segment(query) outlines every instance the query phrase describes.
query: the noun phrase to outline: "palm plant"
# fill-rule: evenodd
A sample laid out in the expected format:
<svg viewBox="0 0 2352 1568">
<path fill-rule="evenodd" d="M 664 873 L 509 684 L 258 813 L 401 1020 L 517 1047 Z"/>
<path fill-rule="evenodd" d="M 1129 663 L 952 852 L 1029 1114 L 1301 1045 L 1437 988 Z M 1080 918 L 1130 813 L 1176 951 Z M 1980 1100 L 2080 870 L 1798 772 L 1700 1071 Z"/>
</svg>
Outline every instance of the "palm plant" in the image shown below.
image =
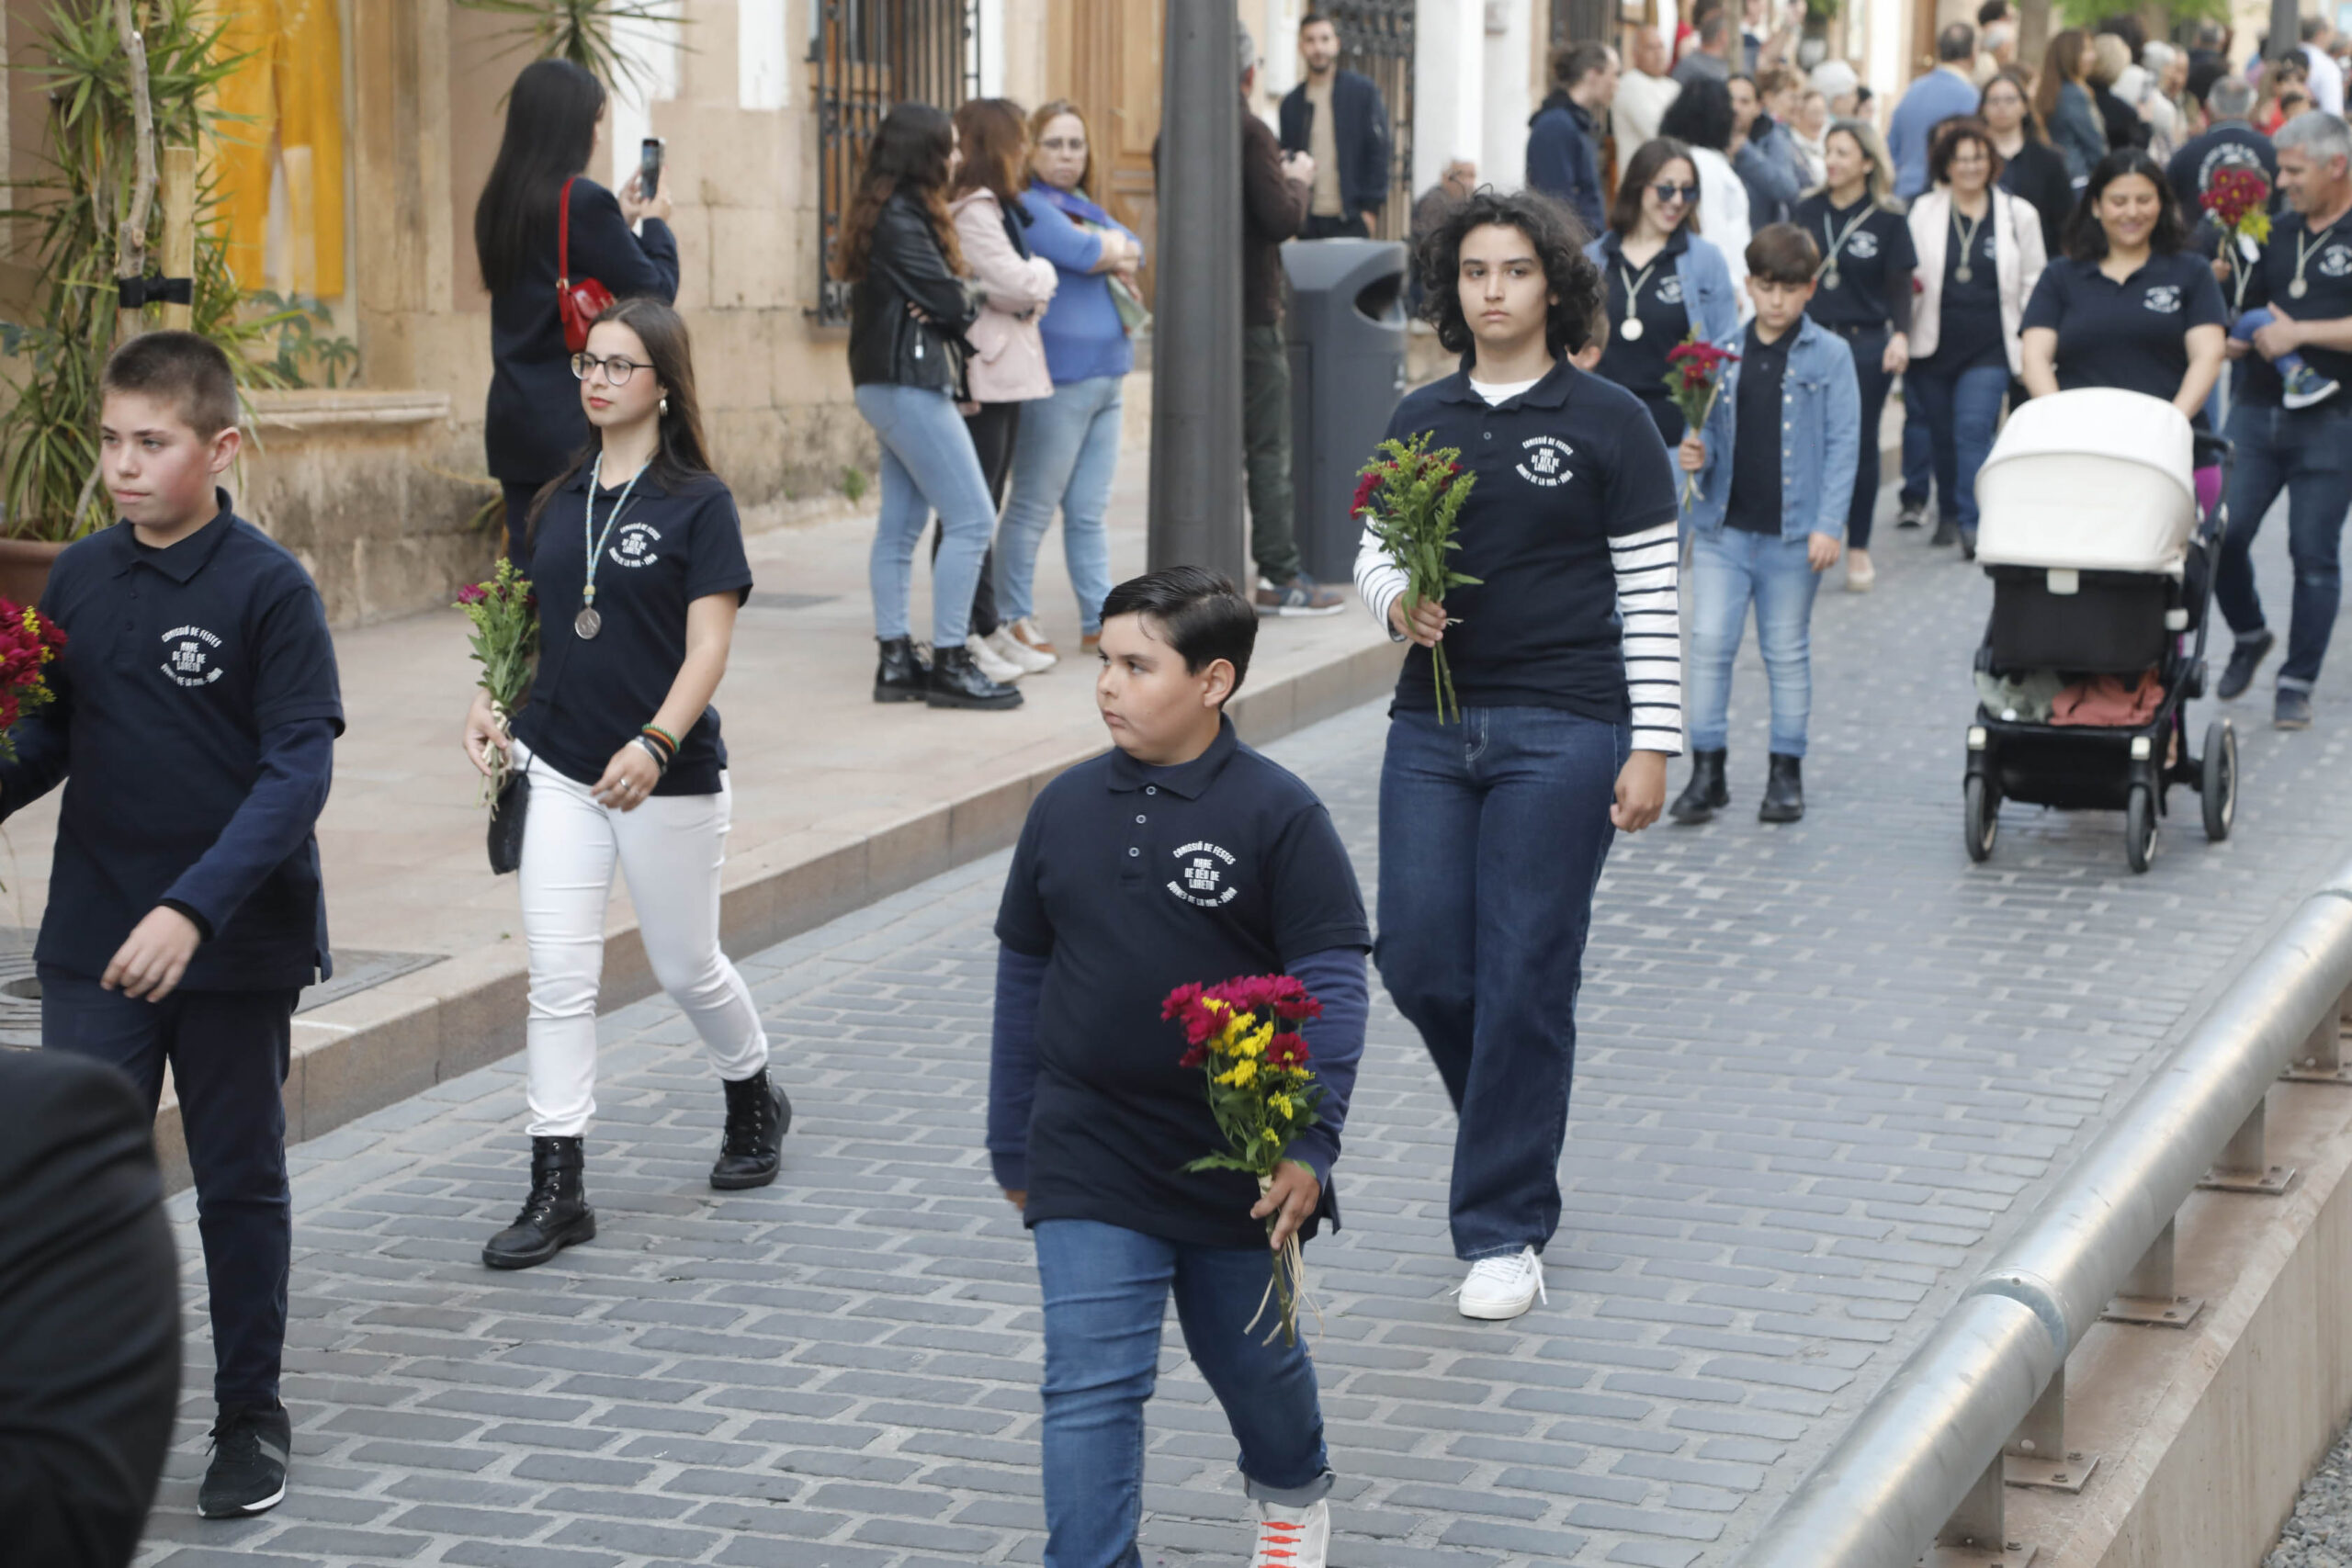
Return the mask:
<svg viewBox="0 0 2352 1568">
<path fill-rule="evenodd" d="M 536 58 L 561 58 L 588 70 L 609 87 L 646 85 L 643 63 L 618 47 L 613 36 L 616 24 L 668 22 L 675 19 L 673 8 L 662 0 L 457 0 L 461 7 L 514 17 L 514 25 L 503 30 L 517 49 L 528 49 Z"/>
</svg>

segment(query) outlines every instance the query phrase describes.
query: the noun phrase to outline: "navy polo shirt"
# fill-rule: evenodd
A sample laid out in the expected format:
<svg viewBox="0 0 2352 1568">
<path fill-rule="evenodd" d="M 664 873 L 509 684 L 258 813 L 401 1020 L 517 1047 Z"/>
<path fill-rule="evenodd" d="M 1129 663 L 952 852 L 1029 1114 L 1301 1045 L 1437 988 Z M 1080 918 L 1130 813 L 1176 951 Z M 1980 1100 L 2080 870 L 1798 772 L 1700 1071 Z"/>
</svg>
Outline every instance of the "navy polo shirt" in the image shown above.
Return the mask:
<svg viewBox="0 0 2352 1568">
<path fill-rule="evenodd" d="M 2211 190 L 2215 175 L 2228 168 L 2241 168 L 2260 172 L 2275 190 L 2277 183 L 2277 155 L 2271 141 L 2243 119 L 2221 121 L 2182 146 L 2172 157 L 2166 172 L 2183 213 L 2192 217 L 2203 211 L 2202 197 Z"/>
<path fill-rule="evenodd" d="M 2245 303 L 2249 310 L 2260 305 L 2277 306 L 2297 321 L 2327 321 L 2352 317 L 2352 212 L 2324 230 L 2313 231 L 2301 214 L 2287 211 L 2275 219 L 2272 234 L 2249 278 Z M 2238 394 L 2250 403 L 2273 407 L 2280 405 L 2284 388 L 2273 366 L 2256 353 L 2244 358 Z M 2299 352 L 2315 372 L 2339 381 L 2352 380 L 2352 353 L 2307 344 Z M 2300 247 L 2306 293 L 2300 299 L 2291 294 Z"/>
<path fill-rule="evenodd" d="M 1264 1247 L 1264 1224 L 1248 1217 L 1258 1192 L 1248 1176 L 1229 1171 L 1183 1173 L 1182 1165 L 1227 1147 L 1210 1112 L 1201 1069 L 1178 1066 L 1186 1046 L 1182 1029 L 1160 1019 L 1163 998 L 1179 986 L 1278 972 L 1317 953 L 1372 945 L 1354 869 L 1324 806 L 1302 781 L 1238 741 L 1228 719 L 1206 753 L 1178 767 L 1152 768 L 1114 750 L 1063 773 L 1035 801 L 1013 859 L 994 930 L 1007 949 L 1047 961 L 1035 1026 L 1036 1080 L 1028 1136 L 1026 1222 L 1086 1218 L 1195 1246 Z"/>
<path fill-rule="evenodd" d="M 2219 288 L 2205 259 L 2186 251 L 2152 256 L 2120 283 L 2107 276 L 2097 261 L 2061 257 L 2049 263 L 2023 312 L 2021 330 L 2042 328 L 2057 332 L 2055 371 L 2062 390 L 2100 386 L 2137 391 L 2169 401 L 2177 395 L 2190 363 L 2185 335 L 2196 326 L 2222 325 L 2226 318 Z"/>
<path fill-rule="evenodd" d="M 1432 449 L 1454 448 L 1476 480 L 1457 519 L 1455 570 L 1483 581 L 1451 590 L 1444 602 L 1455 619 L 1443 638 L 1450 672 L 1461 702 L 1467 706 L 1527 706 L 1563 709 L 1610 724 L 1630 720 L 1611 541 L 1677 520 L 1676 472 L 1655 422 L 1631 391 L 1563 361 L 1532 388 L 1491 408 L 1473 387 L 1466 369 L 1408 393 L 1388 423 L 1387 437 L 1404 439 L 1428 432 Z M 1416 645 L 1408 650 L 1396 693 L 1395 709 L 1435 711 L 1430 651 Z"/>
<path fill-rule="evenodd" d="M 1628 265 L 1621 253 L 1622 236 L 1611 231 L 1603 240 L 1601 263 L 1608 289 L 1608 317 L 1611 329 L 1596 370 L 1600 377 L 1632 391 L 1679 433 L 1682 422 L 1665 383 L 1668 353 L 1682 343 L 1692 328 L 1677 264 L 1688 248 L 1688 231 L 1679 225 L 1646 268 Z M 1639 339 L 1629 339 L 1623 329 L 1630 315 L 1643 324 Z M 1638 299 L 1628 284 L 1639 282 Z"/>
<path fill-rule="evenodd" d="M 1789 348 L 1801 328 L 1792 328 L 1767 344 L 1754 321 L 1745 333 L 1736 393 L 1734 449 L 1725 521 L 1727 526 L 1779 538 L 1784 531 L 1781 457 L 1782 396 Z"/>
<path fill-rule="evenodd" d="M 706 595 L 730 592 L 747 599 L 752 581 L 732 494 L 716 476 L 700 475 L 670 491 L 650 469 L 640 478 L 615 525 L 605 527 L 624 486 L 606 487 L 597 497 L 594 520 L 605 547 L 597 568 L 595 606 L 603 622 L 597 637 L 583 640 L 573 627 L 584 597 L 589 472 L 583 466 L 548 497 L 534 528 L 528 574 L 538 604 L 541 654 L 534 683 L 514 730 L 537 757 L 568 778 L 590 785 L 602 777 L 614 754 L 655 717 L 685 660 L 688 604 Z M 718 711 L 711 705 L 683 736 L 672 765 L 653 792 L 658 796 L 717 794 L 727 764 Z"/>
<path fill-rule="evenodd" d="M 13 813 L 65 779 L 46 912 L 36 948 L 36 961 L 91 977 L 100 975 L 136 924 L 166 900 L 194 915 L 208 931 L 181 983 L 188 990 L 297 989 L 330 969 L 314 820 L 325 796 L 332 738 L 344 728 L 334 654 L 316 587 L 292 554 L 234 513 L 224 491 L 217 517 L 164 550 L 141 545 L 127 521 L 74 543 L 58 558 L 40 604 L 69 639 L 51 674 L 59 700 L 14 728 L 17 760 L 0 768 L 0 814 Z"/>
<path fill-rule="evenodd" d="M 1956 205 L 1950 217 L 1940 307 L 1939 335 L 1935 352 L 1920 364 L 1941 374 L 1951 375 L 1984 366 L 2007 367 L 2006 333 L 2000 311 L 1994 216 L 1989 206 L 1975 232 L 1970 278 L 1962 282 L 1957 274 L 1966 254 L 1962 243 L 1966 231 Z"/>
<path fill-rule="evenodd" d="M 1917 260 L 1906 220 L 1900 214 L 1869 200 L 1843 209 L 1832 206 L 1826 193 L 1816 193 L 1800 201 L 1792 220 L 1813 236 L 1826 261 L 1821 282 L 1805 311 L 1820 324 L 1840 331 L 1883 330 L 1891 324 L 1898 289 L 1907 300 Z M 1839 287 L 1826 286 L 1833 265 Z"/>
</svg>

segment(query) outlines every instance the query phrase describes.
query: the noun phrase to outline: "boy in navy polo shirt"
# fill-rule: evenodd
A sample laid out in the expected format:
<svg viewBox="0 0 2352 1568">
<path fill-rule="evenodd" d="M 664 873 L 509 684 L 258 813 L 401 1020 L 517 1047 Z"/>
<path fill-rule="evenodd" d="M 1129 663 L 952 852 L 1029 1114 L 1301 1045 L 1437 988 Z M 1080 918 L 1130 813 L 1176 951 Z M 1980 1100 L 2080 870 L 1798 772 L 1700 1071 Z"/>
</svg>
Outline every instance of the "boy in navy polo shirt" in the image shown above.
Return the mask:
<svg viewBox="0 0 2352 1568">
<path fill-rule="evenodd" d="M 214 1451 L 198 1499 L 206 1517 L 242 1517 L 271 1508 L 284 1497 L 291 1425 L 278 1396 L 291 1236 L 281 1100 L 297 993 L 329 968 L 314 824 L 328 795 L 334 742 L 343 727 L 334 652 L 316 588 L 292 556 L 235 513 L 215 481 L 239 452 L 237 389 L 227 355 L 195 333 L 164 331 L 136 337 L 115 350 L 102 374 L 101 472 L 121 520 L 61 554 L 40 604 L 69 637 L 53 674 L 56 701 L 12 729 L 16 758 L 0 765 L 0 818 L 66 782 L 38 947 L 44 1046 L 102 1060 L 130 1077 L 152 1116 L 169 1062 L 198 1194 L 216 1359 Z"/>
<path fill-rule="evenodd" d="M 1137 1563 L 1145 1404 L 1155 1386 L 1162 1318 L 1171 1288 L 1191 1357 L 1221 1403 L 1240 1448 L 1238 1466 L 1260 1514 L 1253 1565 L 1322 1568 L 1329 1538 L 1329 1471 L 1315 1375 L 1306 1348 L 1246 1329 L 1269 1280 L 1268 1247 L 1338 1215 L 1329 1185 L 1363 1038 L 1369 931 L 1351 864 L 1327 812 L 1305 784 L 1239 742 L 1221 710 L 1246 674 L 1258 625 L 1252 605 L 1222 576 L 1182 566 L 1122 583 L 1105 600 L 1096 700 L 1116 749 L 1057 778 L 1032 807 L 1002 897 L 988 1140 L 994 1175 L 1035 1234 L 1045 1312 L 1043 1480 L 1048 1530 L 1045 1568 L 1131 1568 Z M 1265 1198 L 1247 1176 L 1181 1168 L 1222 1145 L 1199 1070 L 1179 1066 L 1184 1039 L 1160 1018 L 1161 999 L 1179 986 L 1281 971 L 1297 976 L 1324 1007 L 1305 1034 L 1325 1093 L 1319 1123 L 1295 1140 Z"/>
</svg>

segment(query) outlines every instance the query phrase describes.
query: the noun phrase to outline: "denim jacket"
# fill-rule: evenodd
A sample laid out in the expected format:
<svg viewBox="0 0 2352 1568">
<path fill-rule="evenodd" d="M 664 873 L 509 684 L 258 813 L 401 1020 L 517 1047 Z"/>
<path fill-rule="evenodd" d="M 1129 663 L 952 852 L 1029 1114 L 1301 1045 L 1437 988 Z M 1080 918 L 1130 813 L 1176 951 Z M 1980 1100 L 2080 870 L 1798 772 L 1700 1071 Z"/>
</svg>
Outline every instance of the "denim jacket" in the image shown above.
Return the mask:
<svg viewBox="0 0 2352 1568">
<path fill-rule="evenodd" d="M 1720 344 L 1728 342 L 1738 330 L 1741 313 L 1729 267 L 1721 250 L 1711 242 L 1685 231 L 1675 268 L 1692 328 L 1702 341 Z M 1604 270 L 1609 265 L 1600 237 L 1585 245 L 1584 255 Z"/>
<path fill-rule="evenodd" d="M 1860 398 L 1851 353 L 1844 339 L 1807 317 L 1801 317 L 1783 376 L 1781 472 L 1783 539 L 1796 540 L 1815 532 L 1843 540 L 1860 450 Z M 1706 463 L 1687 518 L 1692 530 L 1713 535 L 1724 528 L 1736 438 L 1737 378 L 1742 366 L 1730 364 L 1705 428 Z"/>
</svg>

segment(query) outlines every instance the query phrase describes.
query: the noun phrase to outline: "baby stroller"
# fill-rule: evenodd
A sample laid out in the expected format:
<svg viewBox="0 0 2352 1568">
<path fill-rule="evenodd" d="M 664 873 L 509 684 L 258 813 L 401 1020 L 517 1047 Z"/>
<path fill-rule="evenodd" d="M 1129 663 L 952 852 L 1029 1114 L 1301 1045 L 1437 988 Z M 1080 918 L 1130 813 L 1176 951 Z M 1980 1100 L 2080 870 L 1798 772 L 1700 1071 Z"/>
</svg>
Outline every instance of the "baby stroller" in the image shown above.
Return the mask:
<svg viewBox="0 0 2352 1568">
<path fill-rule="evenodd" d="M 2170 784 L 2199 791 L 2207 839 L 2223 840 L 2233 826 L 2238 783 L 2237 741 L 2227 719 L 2208 726 L 2201 753 L 2188 746 L 2186 704 L 2205 690 L 2205 626 L 2212 551 L 2227 521 L 2224 508 L 2200 529 L 2193 469 L 2232 458 L 2229 442 L 2198 433 L 2170 403 L 2133 391 L 2085 388 L 2028 401 L 2013 412 L 1980 473 L 1978 558 L 1994 582 L 1994 610 L 1975 661 L 1981 700 L 1967 739 L 1963 827 L 1970 859 L 1982 863 L 1993 853 L 2004 799 L 2069 809 L 2123 810 L 2127 863 L 2138 874 L 2152 863 Z M 2109 677 L 2103 705 L 2084 698 L 2100 676 Z"/>
</svg>

